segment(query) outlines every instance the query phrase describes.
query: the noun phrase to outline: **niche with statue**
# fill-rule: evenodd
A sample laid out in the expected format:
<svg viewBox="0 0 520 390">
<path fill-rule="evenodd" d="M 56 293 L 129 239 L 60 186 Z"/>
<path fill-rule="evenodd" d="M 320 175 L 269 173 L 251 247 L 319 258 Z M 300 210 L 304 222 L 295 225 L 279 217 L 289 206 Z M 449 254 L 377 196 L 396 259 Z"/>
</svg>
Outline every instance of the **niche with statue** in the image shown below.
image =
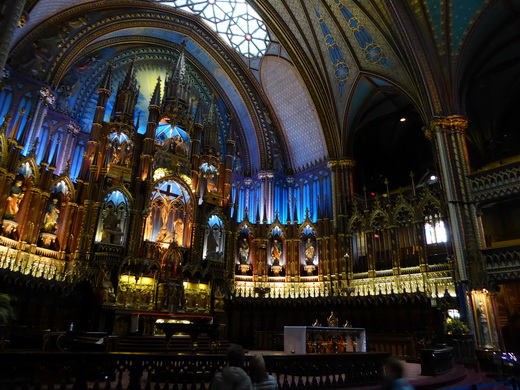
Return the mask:
<svg viewBox="0 0 520 390">
<path fill-rule="evenodd" d="M 280 226 L 276 225 L 271 229 L 269 238 L 268 264 L 270 267 L 270 272 L 275 276 L 279 276 L 283 275 L 283 266 L 285 265 L 284 256 L 284 243 L 283 232 Z"/>
<path fill-rule="evenodd" d="M 118 245 L 125 245 L 125 240 L 126 230 L 129 214 L 129 201 L 127 196 L 120 190 L 112 190 L 105 196 L 102 209 L 100 213 L 95 239 L 96 242 Z"/>
<path fill-rule="evenodd" d="M 2 219 L 2 235 L 16 240 L 19 238 L 18 227 L 20 214 L 20 210 L 24 207 L 27 190 L 31 187 L 34 180 L 34 174 L 35 170 L 33 165 L 28 161 L 21 164 L 13 181 L 7 192 L 6 202 Z"/>
<path fill-rule="evenodd" d="M 317 246 L 316 231 L 310 223 L 306 223 L 308 224 L 303 225 L 300 231 L 300 255 L 301 263 L 303 267 L 304 275 L 308 275 L 308 276 L 317 274 L 318 256 Z"/>
<path fill-rule="evenodd" d="M 225 235 L 224 234 L 224 225 L 222 220 L 219 216 L 215 215 L 211 215 L 208 219 L 205 231 L 204 248 L 204 258 L 207 260 L 223 260 Z"/>
<path fill-rule="evenodd" d="M 50 196 L 44 211 L 43 219 L 40 230 L 40 240 L 38 246 L 55 250 L 59 250 L 58 234 L 61 227 L 60 225 L 61 221 L 66 219 L 63 215 L 67 206 L 70 193 L 70 187 L 66 180 L 60 180 L 52 187 Z"/>
<path fill-rule="evenodd" d="M 252 229 L 248 225 L 244 225 L 239 231 L 238 235 L 237 244 L 236 260 L 237 268 L 238 273 L 243 275 L 247 274 L 251 274 L 251 266 L 252 262 L 251 255 L 252 233 Z"/>
<path fill-rule="evenodd" d="M 174 241 L 180 247 L 186 247 L 187 228 L 191 207 L 191 197 L 187 189 L 180 184 L 173 180 L 166 180 L 158 183 L 152 192 L 149 211 L 145 225 L 144 240 L 168 245 Z"/>
</svg>

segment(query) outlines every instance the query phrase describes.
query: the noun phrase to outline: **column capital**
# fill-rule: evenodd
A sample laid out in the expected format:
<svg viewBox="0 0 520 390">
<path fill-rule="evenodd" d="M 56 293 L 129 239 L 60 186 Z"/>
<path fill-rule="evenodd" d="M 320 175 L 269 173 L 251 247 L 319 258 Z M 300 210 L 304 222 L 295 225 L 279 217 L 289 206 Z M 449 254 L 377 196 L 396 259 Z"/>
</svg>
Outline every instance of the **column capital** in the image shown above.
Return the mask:
<svg viewBox="0 0 520 390">
<path fill-rule="evenodd" d="M 262 180 L 266 179 L 269 180 L 273 180 L 274 176 L 274 171 L 261 171 L 259 172 L 258 173 L 258 178 Z"/>
<path fill-rule="evenodd" d="M 348 168 L 350 169 L 355 167 L 357 163 L 355 159 L 351 158 L 341 158 L 343 159 L 338 159 L 330 160 L 328 163 L 328 167 L 332 169 L 337 167 L 344 168 Z"/>
<path fill-rule="evenodd" d="M 453 115 L 451 116 L 435 116 L 430 122 L 430 126 L 425 129 L 425 134 L 428 139 L 432 139 L 433 133 L 437 131 L 463 132 L 468 128 L 468 121 L 467 117 L 460 115 Z"/>
<path fill-rule="evenodd" d="M 54 106 L 56 99 L 56 98 L 52 91 L 47 87 L 41 87 L 39 92 L 38 99 L 44 104 L 46 108 Z"/>
</svg>

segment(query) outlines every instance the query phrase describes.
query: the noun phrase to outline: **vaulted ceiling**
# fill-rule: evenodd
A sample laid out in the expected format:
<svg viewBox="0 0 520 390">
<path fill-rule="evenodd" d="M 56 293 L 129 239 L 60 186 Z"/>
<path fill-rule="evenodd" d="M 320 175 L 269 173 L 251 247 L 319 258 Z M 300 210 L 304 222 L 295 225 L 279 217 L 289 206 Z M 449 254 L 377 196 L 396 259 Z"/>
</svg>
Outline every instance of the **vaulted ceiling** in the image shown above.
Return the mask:
<svg viewBox="0 0 520 390">
<path fill-rule="evenodd" d="M 486 98 L 474 95 L 480 79 L 487 96 L 499 95 L 509 75 L 516 75 L 500 105 L 505 108 L 518 91 L 519 27 L 520 0 L 413 0 L 249 0 L 250 4 L 267 25 L 271 43 L 263 57 L 246 57 L 236 52 L 197 15 L 154 1 L 122 0 L 92 1 L 70 0 L 28 0 L 28 22 L 16 33 L 9 64 L 20 70 L 37 55 L 42 58 L 42 81 L 58 89 L 65 84 L 69 88 L 80 78 L 83 86 L 95 84 L 109 60 L 116 58 L 116 65 L 123 69 L 133 56 L 138 56 L 142 73 L 164 72 L 168 62 L 174 59 L 180 43 L 185 39 L 194 79 L 200 80 L 201 100 L 207 90 L 220 96 L 221 111 L 234 117 L 236 130 L 250 173 L 264 169 L 279 169 L 290 173 L 324 159 L 353 156 L 354 145 L 356 132 L 376 122 L 378 130 L 386 127 L 392 132 L 395 116 L 409 110 L 419 131 L 433 116 L 473 113 L 478 116 Z M 470 137 L 477 151 L 497 133 L 492 124 L 483 129 L 481 117 L 478 125 L 472 126 L 470 117 Z M 93 91 L 74 90 L 83 111 Z M 191 0 L 180 2 L 198 7 L 224 0 Z M 490 75 L 502 74 L 497 86 L 491 82 Z"/>
</svg>

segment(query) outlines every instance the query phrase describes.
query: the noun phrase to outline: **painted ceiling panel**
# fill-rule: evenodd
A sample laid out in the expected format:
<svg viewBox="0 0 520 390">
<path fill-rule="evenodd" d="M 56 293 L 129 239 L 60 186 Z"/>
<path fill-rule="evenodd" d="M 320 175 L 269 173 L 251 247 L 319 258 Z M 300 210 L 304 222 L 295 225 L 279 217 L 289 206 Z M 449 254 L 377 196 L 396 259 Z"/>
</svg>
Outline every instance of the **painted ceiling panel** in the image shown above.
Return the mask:
<svg viewBox="0 0 520 390">
<path fill-rule="evenodd" d="M 327 153 L 322 128 L 313 103 L 307 89 L 298 75 L 295 68 L 288 62 L 277 57 L 265 57 L 261 69 L 262 82 L 268 96 L 281 123 L 288 147 L 296 169 L 301 168 L 308 164 L 312 164 L 327 157 Z"/>
<path fill-rule="evenodd" d="M 287 31 L 290 31 L 295 37 L 301 47 L 309 58 L 313 58 L 314 54 L 313 53 L 314 46 L 309 46 L 312 42 L 312 33 L 307 22 L 306 12 L 303 9 L 301 0 L 288 0 L 284 1 L 277 1 L 271 2 L 271 6 L 275 9 L 277 13 L 283 20 L 287 27 Z M 311 6 L 312 6 L 318 2 L 317 0 L 310 0 L 306 2 Z"/>
<path fill-rule="evenodd" d="M 439 44 L 443 41 L 443 30 L 444 28 L 442 20 L 442 5 L 440 5 L 444 3 L 444 0 L 425 0 L 425 5 L 426 5 L 430 20 L 434 33 L 436 39 Z"/>
<path fill-rule="evenodd" d="M 316 36 L 318 40 L 318 47 L 314 50 L 321 50 L 324 63 L 327 69 L 331 91 L 334 95 L 334 101 L 340 111 L 345 104 L 349 94 L 350 89 L 358 71 L 356 61 L 353 57 L 348 45 L 343 38 L 334 21 L 325 7 L 315 7 L 310 9 L 311 15 L 312 27 L 316 32 Z"/>
<path fill-rule="evenodd" d="M 466 32 L 468 31 L 472 23 L 478 15 L 479 11 L 483 5 L 487 3 L 487 0 L 453 0 L 451 4 L 451 28 L 452 44 L 454 49 L 458 50 Z"/>
<path fill-rule="evenodd" d="M 30 13 L 28 21 L 23 28 L 19 29 L 15 32 L 15 36 L 12 42 L 12 46 L 31 30 L 47 19 L 70 7 L 86 3 L 93 2 L 92 0 L 54 0 L 50 1 L 39 1 Z"/>
</svg>

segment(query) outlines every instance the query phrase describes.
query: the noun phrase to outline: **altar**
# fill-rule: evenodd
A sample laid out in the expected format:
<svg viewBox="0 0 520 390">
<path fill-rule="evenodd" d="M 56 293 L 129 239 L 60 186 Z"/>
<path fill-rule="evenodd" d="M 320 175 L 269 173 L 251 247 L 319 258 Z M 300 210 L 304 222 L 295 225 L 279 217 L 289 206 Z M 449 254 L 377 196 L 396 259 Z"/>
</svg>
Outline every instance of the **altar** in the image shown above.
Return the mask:
<svg viewBox="0 0 520 390">
<path fill-rule="evenodd" d="M 324 353 L 364 352 L 366 352 L 366 333 L 364 328 L 325 327 L 297 326 L 284 326 L 284 351 L 289 354 Z"/>
</svg>

